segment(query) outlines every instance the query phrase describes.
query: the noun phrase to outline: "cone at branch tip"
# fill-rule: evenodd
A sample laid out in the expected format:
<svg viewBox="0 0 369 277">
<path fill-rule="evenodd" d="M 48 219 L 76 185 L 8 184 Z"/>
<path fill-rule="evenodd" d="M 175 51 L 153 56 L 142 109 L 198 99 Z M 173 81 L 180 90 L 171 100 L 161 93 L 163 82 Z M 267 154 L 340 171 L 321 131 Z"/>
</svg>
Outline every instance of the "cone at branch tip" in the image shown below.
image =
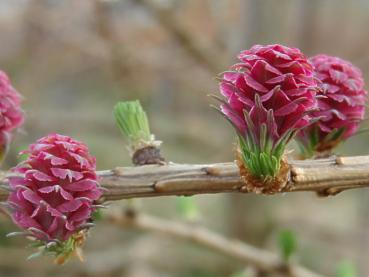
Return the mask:
<svg viewBox="0 0 369 277">
<path fill-rule="evenodd" d="M 321 54 L 310 58 L 315 70 L 314 74 L 317 80 L 320 89 L 317 96 L 319 110 L 313 113 L 315 116 L 321 118 L 317 122 L 299 132 L 297 138 L 303 157 L 308 158 L 314 156 L 321 156 L 330 152 L 341 142 L 352 136 L 357 132 L 360 122 L 364 120 L 365 109 L 367 98 L 367 93 L 364 88 L 364 82 L 361 70 L 349 62 L 340 58 Z"/>
<path fill-rule="evenodd" d="M 316 93 L 318 88 L 314 73 L 313 64 L 297 49 L 276 44 L 274 45 L 256 45 L 249 49 L 241 52 L 238 56 L 239 62 L 230 67 L 228 71 L 222 73 L 219 85 L 220 91 L 224 98 L 220 105 L 219 109 L 232 125 L 238 136 L 238 145 L 237 158 L 241 173 L 246 183 L 254 184 L 255 190 L 250 187 L 246 188 L 249 191 L 258 191 L 266 193 L 268 187 L 270 193 L 281 189 L 285 185 L 286 175 L 288 171 L 284 157 L 284 151 L 287 144 L 296 134 L 299 130 L 310 125 L 315 118 L 312 114 L 317 108 Z"/>
<path fill-rule="evenodd" d="M 32 254 L 31 258 L 44 254 L 50 254 L 55 256 L 59 262 L 68 260 L 81 247 L 93 220 L 91 215 L 97 210 L 96 202 L 102 194 L 96 172 L 96 160 L 90 154 L 86 145 L 69 137 L 57 134 L 52 134 L 40 139 L 35 143 L 30 145 L 28 149 L 22 152 L 28 155 L 27 159 L 12 170 L 20 175 L 9 177 L 9 185 L 12 190 L 7 201 L 12 208 L 10 212 L 14 223 L 20 227 L 33 242 L 32 246 L 38 249 L 39 254 Z"/>
</svg>

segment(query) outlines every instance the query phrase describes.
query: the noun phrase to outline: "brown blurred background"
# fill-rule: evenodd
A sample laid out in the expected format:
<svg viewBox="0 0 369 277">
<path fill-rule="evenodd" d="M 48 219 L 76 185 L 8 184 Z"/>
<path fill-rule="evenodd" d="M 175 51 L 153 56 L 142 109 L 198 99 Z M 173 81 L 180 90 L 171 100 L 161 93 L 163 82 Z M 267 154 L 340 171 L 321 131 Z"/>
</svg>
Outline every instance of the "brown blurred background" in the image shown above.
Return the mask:
<svg viewBox="0 0 369 277">
<path fill-rule="evenodd" d="M 217 91 L 216 75 L 233 63 L 238 52 L 255 44 L 279 43 L 300 48 L 307 55 L 324 53 L 348 59 L 360 67 L 369 83 L 369 0 L 337 0 L 138 0 L 0 0 L 0 68 L 9 74 L 15 87 L 24 97 L 23 105 L 27 115 L 26 124 L 13 143 L 4 168 L 9 168 L 17 163 L 17 153 L 38 138 L 52 132 L 67 134 L 87 143 L 97 159 L 99 170 L 130 163 L 124 142 L 115 126 L 111 109 L 117 101 L 140 99 L 150 117 L 152 131 L 163 141 L 162 152 L 168 160 L 186 163 L 208 163 L 232 160 L 233 131 L 221 117 L 208 106 L 211 100 L 207 95 Z M 194 197 L 201 214 L 201 224 L 227 236 L 239 238 L 260 247 L 277 252 L 276 237 L 281 229 L 292 229 L 298 238 L 299 248 L 295 260 L 327 276 L 334 276 L 338 264 L 346 260 L 356 266 L 360 276 L 369 276 L 369 193 L 365 190 L 345 192 L 332 198 L 321 199 L 310 193 L 300 193 L 269 197 L 250 195 L 210 195 Z M 0 221 L 0 276 L 233 276 L 244 269 L 245 265 L 198 246 L 144 232 L 120 229 L 100 223 L 92 232 L 86 248 L 87 261 L 82 264 L 74 261 L 62 267 L 55 267 L 49 258 L 24 261 L 31 249 L 25 249 L 27 242 L 22 239 L 6 239 L 3 235 L 17 228 L 2 215 Z M 175 196 L 158 199 L 145 199 L 140 201 L 141 210 L 162 217 L 179 221 Z M 353 137 L 337 151 L 345 155 L 368 154 L 368 133 Z"/>
</svg>

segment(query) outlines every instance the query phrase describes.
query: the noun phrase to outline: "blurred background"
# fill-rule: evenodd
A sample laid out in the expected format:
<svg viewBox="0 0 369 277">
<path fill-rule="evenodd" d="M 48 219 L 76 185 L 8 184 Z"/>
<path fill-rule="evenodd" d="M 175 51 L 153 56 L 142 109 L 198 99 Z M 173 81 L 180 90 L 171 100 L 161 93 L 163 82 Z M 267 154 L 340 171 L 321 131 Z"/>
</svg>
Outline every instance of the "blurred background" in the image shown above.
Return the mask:
<svg viewBox="0 0 369 277">
<path fill-rule="evenodd" d="M 139 99 L 149 114 L 153 133 L 163 142 L 162 153 L 168 160 L 185 163 L 209 163 L 233 160 L 234 133 L 224 119 L 208 106 L 212 100 L 206 95 L 217 92 L 216 75 L 235 62 L 239 51 L 255 44 L 279 43 L 300 48 L 307 55 L 324 53 L 348 59 L 362 69 L 365 78 L 369 83 L 369 1 L 365 0 L 294 0 L 118 0 L 114 1 L 92 0 L 0 0 L 0 68 L 9 74 L 15 87 L 24 97 L 23 105 L 27 115 L 23 131 L 18 133 L 3 168 L 10 168 L 18 162 L 17 153 L 38 138 L 52 132 L 69 135 L 86 142 L 97 159 L 99 169 L 107 169 L 119 165 L 130 166 L 130 160 L 123 140 L 114 123 L 111 110 L 117 101 Z M 207 195 L 193 197 L 201 217 L 199 223 L 227 236 L 237 238 L 256 246 L 277 252 L 277 237 L 280 230 L 291 229 L 298 237 L 298 250 L 295 260 L 308 267 L 327 276 L 333 276 L 342 262 L 353 264 L 361 277 L 369 275 L 369 192 L 365 190 L 345 192 L 334 197 L 321 199 L 311 193 L 293 193 L 272 197 L 252 195 Z M 31 252 L 25 239 L 8 239 L 3 236 L 17 228 L 1 214 L 0 219 L 0 276 L 235 276 L 245 269 L 245 265 L 199 246 L 144 232 L 120 229 L 101 223 L 92 231 L 86 246 L 86 263 L 73 261 L 62 267 L 54 266 L 50 258 L 41 258 L 30 261 L 24 260 Z M 175 197 L 140 200 L 140 209 L 156 216 L 181 221 Z M 368 132 L 352 138 L 338 149 L 340 155 L 368 154 Z"/>
</svg>

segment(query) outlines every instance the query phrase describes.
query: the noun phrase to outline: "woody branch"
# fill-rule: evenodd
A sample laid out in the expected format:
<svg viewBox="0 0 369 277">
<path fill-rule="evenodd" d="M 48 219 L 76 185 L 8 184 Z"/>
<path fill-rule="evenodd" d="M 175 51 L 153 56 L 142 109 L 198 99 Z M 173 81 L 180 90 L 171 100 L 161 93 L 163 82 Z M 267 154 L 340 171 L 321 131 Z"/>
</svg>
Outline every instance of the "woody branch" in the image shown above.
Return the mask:
<svg viewBox="0 0 369 277">
<path fill-rule="evenodd" d="M 105 190 L 101 201 L 109 201 L 132 198 L 153 197 L 172 195 L 189 195 L 234 192 L 245 192 L 245 184 L 240 177 L 238 167 L 233 163 L 223 163 L 199 165 L 195 164 L 181 164 L 170 163 L 163 165 L 151 165 L 136 167 L 119 167 L 110 170 L 98 171 L 101 185 Z M 316 192 L 321 195 L 334 195 L 344 190 L 369 187 L 369 156 L 357 156 L 355 157 L 333 157 L 325 159 L 297 161 L 289 161 L 290 165 L 288 183 L 281 192 L 310 191 Z M 0 201 L 6 200 L 8 194 L 7 187 L 7 176 L 12 173 L 3 172 L 1 179 L 4 188 L 0 190 Z"/>
</svg>

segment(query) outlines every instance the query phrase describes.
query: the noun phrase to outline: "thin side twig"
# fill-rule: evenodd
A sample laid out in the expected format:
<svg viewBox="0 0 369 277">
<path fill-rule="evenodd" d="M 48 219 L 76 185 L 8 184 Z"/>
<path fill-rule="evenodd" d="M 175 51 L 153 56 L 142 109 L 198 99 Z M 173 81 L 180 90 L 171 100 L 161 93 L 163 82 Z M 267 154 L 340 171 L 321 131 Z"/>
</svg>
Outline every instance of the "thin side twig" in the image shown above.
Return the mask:
<svg viewBox="0 0 369 277">
<path fill-rule="evenodd" d="M 152 13 L 154 17 L 160 24 L 164 29 L 168 31 L 175 40 L 179 42 L 180 46 L 187 51 L 187 53 L 211 72 L 215 73 L 219 72 L 222 67 L 222 63 L 218 61 L 220 60 L 219 55 L 221 53 L 216 52 L 212 49 L 204 49 L 198 45 L 192 35 L 183 28 L 173 16 L 171 12 L 165 9 L 154 3 L 154 1 L 146 0 L 135 0 L 133 1 L 143 6 Z"/>
<path fill-rule="evenodd" d="M 273 272 L 283 274 L 283 276 L 300 277 L 314 277 L 321 276 L 298 265 L 292 264 L 287 265 L 275 255 L 267 251 L 256 248 L 241 241 L 233 239 L 229 239 L 223 236 L 203 227 L 190 225 L 154 217 L 149 215 L 142 214 L 118 213 L 108 212 L 106 218 L 109 222 L 124 228 L 136 228 L 161 234 L 167 237 L 172 237 L 178 239 L 187 240 L 208 248 L 222 254 L 236 259 L 241 262 L 255 267 L 266 272 Z"/>
</svg>

